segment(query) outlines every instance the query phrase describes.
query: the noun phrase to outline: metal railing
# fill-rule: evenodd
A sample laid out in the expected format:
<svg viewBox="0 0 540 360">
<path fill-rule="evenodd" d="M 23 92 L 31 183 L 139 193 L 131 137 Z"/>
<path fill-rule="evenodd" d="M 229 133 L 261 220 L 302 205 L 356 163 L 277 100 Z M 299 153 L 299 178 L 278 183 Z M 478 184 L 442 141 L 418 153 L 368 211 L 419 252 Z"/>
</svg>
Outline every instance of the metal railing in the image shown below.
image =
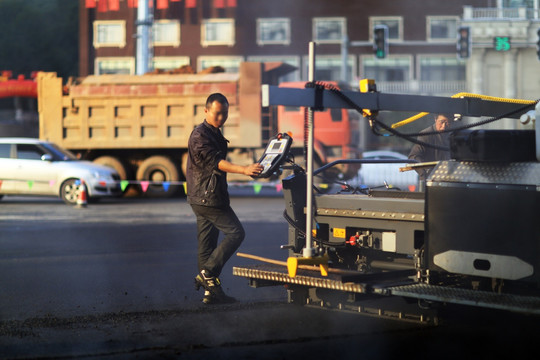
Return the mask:
<svg viewBox="0 0 540 360">
<path fill-rule="evenodd" d="M 511 8 L 475 8 L 468 6 L 464 6 L 463 20 L 497 20 L 540 19 L 540 10 L 536 9 L 523 7 Z"/>
</svg>

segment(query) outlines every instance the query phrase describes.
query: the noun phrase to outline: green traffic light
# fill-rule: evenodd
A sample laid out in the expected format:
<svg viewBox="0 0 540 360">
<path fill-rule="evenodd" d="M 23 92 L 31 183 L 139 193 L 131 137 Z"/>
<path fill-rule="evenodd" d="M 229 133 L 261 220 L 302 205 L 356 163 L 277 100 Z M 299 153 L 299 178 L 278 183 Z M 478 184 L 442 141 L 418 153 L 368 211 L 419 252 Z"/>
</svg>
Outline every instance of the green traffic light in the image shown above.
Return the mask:
<svg viewBox="0 0 540 360">
<path fill-rule="evenodd" d="M 388 52 L 388 27 L 385 25 L 376 25 L 373 30 L 373 41 L 374 39 L 373 48 L 374 54 L 377 58 L 381 59 L 385 58 Z"/>
</svg>

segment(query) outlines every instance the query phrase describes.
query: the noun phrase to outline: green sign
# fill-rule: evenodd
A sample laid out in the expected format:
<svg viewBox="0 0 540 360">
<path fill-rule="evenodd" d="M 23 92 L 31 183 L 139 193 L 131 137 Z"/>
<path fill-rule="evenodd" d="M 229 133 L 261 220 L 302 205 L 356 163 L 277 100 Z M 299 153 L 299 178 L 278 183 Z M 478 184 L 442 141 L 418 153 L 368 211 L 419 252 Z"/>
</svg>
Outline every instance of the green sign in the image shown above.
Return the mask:
<svg viewBox="0 0 540 360">
<path fill-rule="evenodd" d="M 510 37 L 506 36 L 496 36 L 498 37 L 494 37 L 494 49 L 497 51 L 509 51 L 511 48 L 511 44 Z"/>
</svg>

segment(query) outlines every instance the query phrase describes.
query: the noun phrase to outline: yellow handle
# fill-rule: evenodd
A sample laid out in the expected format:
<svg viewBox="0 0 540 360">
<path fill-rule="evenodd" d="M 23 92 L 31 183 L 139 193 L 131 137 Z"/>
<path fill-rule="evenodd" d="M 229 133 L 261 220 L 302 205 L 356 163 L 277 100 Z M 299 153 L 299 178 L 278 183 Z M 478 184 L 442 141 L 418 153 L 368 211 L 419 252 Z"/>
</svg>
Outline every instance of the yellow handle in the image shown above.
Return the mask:
<svg viewBox="0 0 540 360">
<path fill-rule="evenodd" d="M 310 258 L 289 257 L 287 261 L 288 274 L 291 278 L 295 277 L 297 273 L 298 265 L 319 265 L 322 276 L 328 276 L 328 268 L 329 270 L 328 261 L 328 255 Z"/>
</svg>

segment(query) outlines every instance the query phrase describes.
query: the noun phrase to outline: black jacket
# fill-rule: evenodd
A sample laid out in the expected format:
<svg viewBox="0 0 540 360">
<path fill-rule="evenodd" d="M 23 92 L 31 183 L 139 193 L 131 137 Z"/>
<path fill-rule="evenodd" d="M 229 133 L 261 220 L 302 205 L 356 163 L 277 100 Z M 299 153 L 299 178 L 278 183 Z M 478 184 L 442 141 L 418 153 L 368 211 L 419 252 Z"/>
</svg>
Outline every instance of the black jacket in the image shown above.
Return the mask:
<svg viewBox="0 0 540 360">
<path fill-rule="evenodd" d="M 446 160 L 450 160 L 450 152 L 437 149 L 418 144 L 415 144 L 412 148 L 408 158 L 416 160 L 420 162 L 429 162 Z M 449 148 L 449 133 L 438 133 L 433 135 L 419 136 L 417 140 L 436 146 Z M 422 169 L 417 170 L 421 180 L 425 180 L 430 170 Z M 421 133 L 433 132 L 437 132 L 435 125 L 433 125 L 421 131 Z"/>
<path fill-rule="evenodd" d="M 193 130 L 190 136 L 188 144 L 188 155 L 186 179 L 187 185 L 187 194 L 188 202 L 192 204 L 216 207 L 224 207 L 230 205 L 226 173 L 218 169 L 218 163 L 222 160 L 226 159 L 228 148 L 228 140 L 225 139 L 220 130 L 208 124 L 206 120 Z"/>
</svg>

